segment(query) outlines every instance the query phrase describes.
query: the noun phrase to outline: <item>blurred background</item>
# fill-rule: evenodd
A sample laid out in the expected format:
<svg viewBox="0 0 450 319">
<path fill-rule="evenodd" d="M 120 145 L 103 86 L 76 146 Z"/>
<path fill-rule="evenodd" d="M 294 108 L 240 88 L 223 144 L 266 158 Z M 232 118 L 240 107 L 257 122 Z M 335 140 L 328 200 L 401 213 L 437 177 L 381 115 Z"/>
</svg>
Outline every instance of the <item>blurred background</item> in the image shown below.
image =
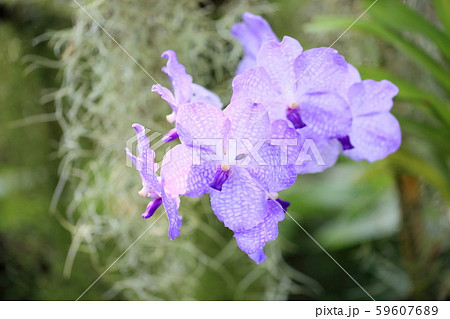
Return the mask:
<svg viewBox="0 0 450 319">
<path fill-rule="evenodd" d="M 156 132 L 165 132 L 171 127 L 164 119 L 170 108 L 149 89 L 154 83 L 73 0 L 0 0 L 0 300 L 75 300 L 152 222 L 139 218 L 147 202 L 136 194 L 141 185 L 137 172 L 125 165 L 124 143 L 134 135 L 131 124 L 138 122 Z M 280 195 L 291 202 L 290 213 L 376 300 L 450 300 L 450 107 L 450 3 L 446 0 L 380 0 L 333 46 L 358 68 L 364 78 L 389 79 L 401 89 L 393 109 L 403 129 L 403 144 L 398 152 L 377 163 L 354 162 L 342 157 L 336 166 L 321 174 L 299 177 L 295 185 Z M 167 221 L 163 217 L 83 296 L 82 300 L 367 300 L 368 296 L 288 217 L 281 223 L 279 239 L 267 245 L 268 260 L 258 266 L 238 249 L 230 231 L 215 219 L 206 196 L 201 199 L 184 198 L 180 211 L 184 217 L 181 236 L 172 242 L 167 236 Z M 264 15 L 278 36 L 288 35 L 299 40 L 304 49 L 331 45 L 372 2 L 363 0 L 193 1 L 77 0 L 157 81 L 168 86 L 168 80 L 160 69 L 166 63 L 159 54 L 173 48 L 196 82 L 218 93 L 226 105 L 231 95 L 231 80 L 243 50 L 228 32 L 245 11 Z M 157 152 L 157 159 L 161 159 L 164 151 L 162 146 Z"/>
</svg>

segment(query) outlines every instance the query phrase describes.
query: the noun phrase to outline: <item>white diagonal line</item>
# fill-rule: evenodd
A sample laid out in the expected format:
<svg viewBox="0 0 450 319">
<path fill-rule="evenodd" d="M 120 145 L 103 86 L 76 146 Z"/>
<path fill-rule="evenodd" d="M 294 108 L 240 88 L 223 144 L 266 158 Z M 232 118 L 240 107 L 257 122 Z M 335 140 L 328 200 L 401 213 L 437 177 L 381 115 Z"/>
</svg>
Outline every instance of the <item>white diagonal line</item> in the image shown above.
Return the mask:
<svg viewBox="0 0 450 319">
<path fill-rule="evenodd" d="M 90 288 L 96 284 L 111 267 L 124 255 L 125 255 L 127 251 L 133 247 L 136 242 L 139 241 L 142 236 L 145 235 L 150 228 L 164 215 L 166 214 L 166 209 L 146 230 L 138 236 L 136 240 L 132 242 L 124 252 L 107 268 L 91 285 L 76 299 L 76 301 L 80 301 L 78 300 L 83 297 L 83 295 L 87 293 L 90 289 Z"/>
<path fill-rule="evenodd" d="M 302 77 L 305 73 L 317 63 L 320 59 L 340 38 L 346 34 L 349 29 L 353 27 L 353 25 L 363 17 L 367 12 L 378 0 L 375 0 L 357 19 L 353 21 L 347 29 L 329 46 L 308 68 L 280 95 L 279 95 L 275 101 L 271 103 L 269 107 L 265 109 L 265 111 L 250 125 L 252 126 L 275 104 L 279 101 L 279 99 L 287 93 Z"/>
<path fill-rule="evenodd" d="M 152 79 L 155 83 L 158 86 L 172 99 L 175 105 L 177 105 L 178 109 L 179 109 L 178 103 L 171 96 L 164 87 L 160 85 L 138 61 L 124 48 L 121 44 L 116 41 L 114 37 L 112 37 L 110 33 L 93 17 L 77 0 L 73 0 L 80 8 L 81 9 L 101 28 L 102 32 L 103 30 L 122 50 L 122 51 L 126 53 L 133 61 L 138 67 L 144 71 L 146 75 Z M 197 126 L 201 126 L 187 113 L 186 113 L 193 121 Z"/>
<path fill-rule="evenodd" d="M 145 231 L 138 236 L 136 240 L 132 242 L 126 250 L 108 267 L 91 285 L 75 300 L 77 301 L 99 280 L 100 280 L 107 271 L 124 255 L 125 255 L 128 250 L 150 229 L 163 215 L 167 214 L 167 209 L 165 206 L 165 210 Z M 197 179 L 191 184 L 194 185 L 200 179 Z M 172 205 L 168 207 L 172 208 L 174 206 Z M 188 187 L 189 191 L 190 187 Z"/>
<path fill-rule="evenodd" d="M 303 227 L 285 210 L 279 202 L 275 201 L 288 216 L 301 228 L 305 233 L 321 250 L 325 252 L 328 257 L 332 260 L 333 260 L 335 264 L 339 266 L 356 285 L 365 292 L 365 294 L 369 297 L 374 301 L 376 301 L 361 285 L 358 281 L 351 276 L 337 261 L 330 255 L 316 239 Z M 270 194 L 251 176 L 251 177 L 256 184 L 267 194 L 269 198 L 271 198 Z"/>
<path fill-rule="evenodd" d="M 331 259 L 344 271 L 347 275 L 358 287 L 364 291 L 364 293 L 374 301 L 376 301 L 362 286 L 359 282 L 355 279 L 327 252 L 320 243 L 318 243 L 316 239 L 297 222 L 287 211 L 283 209 L 284 212 L 298 225 L 313 242 Z M 278 202 L 277 202 L 280 207 L 283 208 Z"/>
</svg>

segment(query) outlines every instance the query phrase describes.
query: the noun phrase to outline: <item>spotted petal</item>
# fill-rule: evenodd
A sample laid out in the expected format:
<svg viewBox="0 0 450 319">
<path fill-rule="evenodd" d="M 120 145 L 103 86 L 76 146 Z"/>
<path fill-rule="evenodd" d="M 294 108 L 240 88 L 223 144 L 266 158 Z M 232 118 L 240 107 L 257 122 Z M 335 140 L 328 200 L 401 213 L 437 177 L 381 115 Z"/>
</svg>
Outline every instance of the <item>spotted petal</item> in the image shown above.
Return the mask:
<svg viewBox="0 0 450 319">
<path fill-rule="evenodd" d="M 376 114 L 356 117 L 353 122 L 352 129 L 349 138 L 354 147 L 355 148 L 344 152 L 345 155 L 355 160 L 368 160 L 370 163 L 384 158 L 399 149 L 401 142 L 401 132 L 399 124 L 395 117 L 389 113 L 385 112 Z"/>
<path fill-rule="evenodd" d="M 303 138 L 295 129 L 291 128 L 285 120 L 277 120 L 272 123 L 272 129 L 271 144 L 276 145 L 280 147 L 281 155 L 281 161 L 282 165 L 291 164 L 295 163 L 297 159 L 303 144 Z"/>
<path fill-rule="evenodd" d="M 167 74 L 171 82 L 177 104 L 180 105 L 189 102 L 192 95 L 192 91 L 191 87 L 192 81 L 192 77 L 188 74 L 187 74 L 184 66 L 178 62 L 177 57 L 175 52 L 171 50 L 167 50 L 161 56 L 168 59 L 166 67 L 163 67 L 163 71 Z"/>
<path fill-rule="evenodd" d="M 239 100 L 249 98 L 252 102 L 261 103 L 264 108 L 266 109 L 270 119 L 270 121 L 274 121 L 278 119 L 286 119 L 285 110 L 287 106 L 286 97 L 276 90 L 274 85 L 271 80 L 269 75 L 264 67 L 254 67 L 235 77 L 233 81 L 233 95 L 230 101 L 233 103 Z"/>
<path fill-rule="evenodd" d="M 276 239 L 278 235 L 278 223 L 284 219 L 285 213 L 278 203 L 272 200 L 267 200 L 267 214 L 261 223 L 251 229 L 239 232 L 235 232 L 234 236 L 240 249 L 250 255 L 256 253 L 265 246 L 268 241 L 271 241 Z"/>
<path fill-rule="evenodd" d="M 233 102 L 224 110 L 224 114 L 231 121 L 231 127 L 228 133 L 228 138 L 265 139 L 270 138 L 270 123 L 268 115 L 263 106 L 259 103 L 255 103 L 250 99 L 242 99 Z"/>
<path fill-rule="evenodd" d="M 202 145 L 207 142 L 216 139 L 223 139 L 230 129 L 230 122 L 220 109 L 202 102 L 195 102 L 183 105 L 178 112 L 176 123 L 177 131 L 181 141 L 187 145 L 192 146 L 199 143 Z"/>
<path fill-rule="evenodd" d="M 168 218 L 169 224 L 168 236 L 173 240 L 179 236 L 180 232 L 179 228 L 181 227 L 182 221 L 182 217 L 179 215 L 178 210 L 180 203 L 179 196 L 167 193 L 163 190 L 161 194 L 163 204 Z"/>
<path fill-rule="evenodd" d="M 235 167 L 231 169 L 229 177 L 222 187 L 222 191 L 212 189 L 210 194 L 212 209 L 219 220 L 223 222 L 225 226 L 236 232 L 251 229 L 260 223 L 265 218 L 267 207 L 267 194 L 253 179 L 245 169 Z"/>
<path fill-rule="evenodd" d="M 247 12 L 243 14 L 243 22 L 237 23 L 232 27 L 231 32 L 233 36 L 239 40 L 244 49 L 245 56 L 238 67 L 237 74 L 241 73 L 247 69 L 253 67 L 256 63 L 256 57 L 260 48 L 264 42 L 271 40 L 278 40 L 267 21 L 259 16 Z"/>
<path fill-rule="evenodd" d="M 197 197 L 201 196 L 205 193 L 209 192 L 209 184 L 212 182 L 217 169 L 217 164 L 212 161 L 207 161 L 202 158 L 196 157 L 200 154 L 195 154 L 192 148 L 183 144 L 179 144 L 170 150 L 164 157 L 161 170 L 161 177 L 162 183 L 167 192 L 172 194 L 187 195 L 193 197 Z"/>
<path fill-rule="evenodd" d="M 352 122 L 352 118 L 349 105 L 340 95 L 333 93 L 311 93 L 302 96 L 299 107 L 301 116 L 304 122 L 310 131 L 310 135 L 314 133 L 314 137 L 321 138 L 329 138 L 346 136 L 350 130 Z"/>
<path fill-rule="evenodd" d="M 141 195 L 146 196 L 150 193 L 155 192 L 159 192 L 161 187 L 158 178 L 157 174 L 155 172 L 156 167 L 154 161 L 155 155 L 154 151 L 150 149 L 150 144 L 149 140 L 145 134 L 145 129 L 142 125 L 138 124 L 133 124 L 133 127 L 136 131 L 137 143 L 139 155 L 137 157 L 131 153 L 130 149 L 126 149 L 127 154 L 133 162 L 134 166 L 138 171 L 141 177 L 143 187 L 142 191 L 145 192 Z"/>
<path fill-rule="evenodd" d="M 291 186 L 295 182 L 297 175 L 292 163 L 283 162 L 281 149 L 279 146 L 271 145 L 266 141 L 258 150 L 258 158 L 254 157 L 250 154 L 248 159 L 248 163 L 244 166 L 250 174 L 262 187 L 263 184 L 267 188 L 268 192 L 278 192 Z"/>
<path fill-rule="evenodd" d="M 294 65 L 295 75 L 298 80 L 298 89 L 297 94 L 300 95 L 310 92 L 322 92 L 335 91 L 344 96 L 347 92 L 348 88 L 349 76 L 354 77 L 354 73 L 349 73 L 347 64 L 343 56 L 339 55 L 336 50 L 329 48 L 316 48 L 314 49 L 306 50 L 295 60 Z"/>
<path fill-rule="evenodd" d="M 392 82 L 385 80 L 380 81 L 368 80 L 363 81 L 355 84 L 349 89 L 349 94 L 350 106 L 353 116 L 357 117 L 358 116 L 368 115 L 381 112 L 389 112 L 393 105 L 393 99 L 399 92 L 398 88 Z"/>
<path fill-rule="evenodd" d="M 278 94 L 277 93 L 274 88 L 274 86 L 270 79 L 270 77 L 265 68 L 258 66 L 245 71 L 241 74 L 237 75 L 233 80 L 232 84 L 233 90 L 233 94 L 231 100 L 232 103 L 239 100 L 243 99 L 250 98 L 252 102 L 261 103 L 265 103 L 267 104 L 276 98 Z"/>
<path fill-rule="evenodd" d="M 216 108 L 222 109 L 223 105 L 218 95 L 197 84 L 193 83 L 192 82 L 191 88 L 192 86 L 192 96 L 189 102 L 193 102 L 200 101 L 213 106 L 218 107 Z"/>
<path fill-rule="evenodd" d="M 294 72 L 294 62 L 298 56 L 302 53 L 302 48 L 299 42 L 291 37 L 285 36 L 281 42 L 275 41 L 269 41 L 263 44 L 257 56 L 257 65 L 264 67 L 270 76 L 271 79 L 280 94 L 295 84 L 296 79 L 296 75 Z"/>
<path fill-rule="evenodd" d="M 341 148 L 340 144 L 337 139 L 313 138 L 315 139 L 310 138 L 306 135 L 302 146 L 297 158 L 295 167 L 298 174 L 308 174 L 321 172 L 333 166 L 337 161 Z"/>
</svg>

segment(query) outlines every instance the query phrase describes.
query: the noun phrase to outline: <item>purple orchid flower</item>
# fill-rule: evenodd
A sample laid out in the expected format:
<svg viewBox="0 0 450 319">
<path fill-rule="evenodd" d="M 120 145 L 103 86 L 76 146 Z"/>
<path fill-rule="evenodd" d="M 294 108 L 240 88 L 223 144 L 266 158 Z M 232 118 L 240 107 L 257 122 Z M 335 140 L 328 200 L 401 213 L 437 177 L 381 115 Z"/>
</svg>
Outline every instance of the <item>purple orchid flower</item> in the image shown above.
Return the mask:
<svg viewBox="0 0 450 319">
<path fill-rule="evenodd" d="M 260 49 L 257 60 L 257 67 L 251 69 L 236 77 L 233 81 L 233 94 L 232 101 L 250 95 L 256 102 L 260 102 L 267 106 L 271 121 L 279 119 L 287 119 L 296 130 L 309 126 L 316 137 L 332 138 L 348 136 L 351 125 L 351 113 L 348 103 L 339 93 L 347 91 L 348 87 L 356 81 L 352 79 L 353 75 L 343 57 L 337 53 L 334 49 L 324 48 L 313 49 L 303 52 L 299 43 L 295 39 L 285 36 L 282 42 L 268 41 Z"/>
<path fill-rule="evenodd" d="M 266 20 L 259 16 L 247 12 L 242 15 L 243 22 L 236 23 L 231 30 L 232 35 L 239 40 L 244 49 L 244 56 L 237 68 L 236 74 L 240 74 L 246 70 L 255 66 L 256 64 L 256 57 L 261 47 L 266 41 L 273 40 L 279 41 L 277 37 Z"/>
<path fill-rule="evenodd" d="M 401 144 L 401 130 L 398 121 L 390 112 L 393 105 L 393 99 L 399 92 L 397 86 L 387 80 L 383 80 L 378 82 L 373 80 L 365 80 L 351 86 L 348 92 L 348 97 L 353 117 L 353 121 L 349 137 L 350 141 L 354 148 L 348 150 L 344 150 L 343 154 L 357 161 L 364 160 L 371 162 L 379 160 L 398 150 Z"/>
<path fill-rule="evenodd" d="M 273 208 L 268 206 L 268 193 L 282 190 L 292 185 L 296 178 L 296 173 L 291 165 L 281 165 L 279 147 L 267 143 L 271 135 L 269 118 L 262 105 L 243 99 L 232 103 L 223 111 L 213 106 L 200 102 L 184 104 L 177 116 L 177 129 L 182 143 L 170 150 L 164 158 L 161 170 L 162 183 L 166 190 L 175 194 L 184 194 L 194 198 L 210 192 L 211 204 L 215 214 L 222 222 L 236 234 L 240 248 L 244 247 L 245 238 L 251 238 L 259 243 L 258 256 L 253 256 L 256 251 L 252 248 L 242 250 L 259 262 L 263 261 L 263 255 L 260 250 L 268 240 L 273 240 L 273 227 L 280 219 Z M 266 239 L 255 239 L 257 229 L 263 229 L 261 235 Z M 267 227 L 271 227 L 267 234 L 263 232 Z"/>
<path fill-rule="evenodd" d="M 401 144 L 401 130 L 398 121 L 390 112 L 393 105 L 393 99 L 398 93 L 398 88 L 392 83 L 386 80 L 379 81 L 379 82 L 369 79 L 355 83 L 350 88 L 347 95 L 345 96 L 349 103 L 353 118 L 350 132 L 345 141 L 340 140 L 341 145 L 334 143 L 330 143 L 327 145 L 322 144 L 318 147 L 321 155 L 328 160 L 336 159 L 341 151 L 348 157 L 356 161 L 366 160 L 372 162 L 382 159 L 398 150 Z M 316 166 L 312 165 L 302 172 L 302 168 L 297 172 L 301 173 L 308 172 L 306 173 L 318 172 Z M 344 148 L 346 143 L 352 147 Z"/>
<path fill-rule="evenodd" d="M 127 154 L 140 174 L 143 188 L 137 193 L 143 197 L 148 197 L 152 199 L 148 205 L 145 211 L 142 215 L 142 218 L 148 218 L 152 216 L 162 203 L 163 204 L 167 214 L 169 222 L 169 236 L 172 240 L 179 236 L 182 217 L 178 214 L 179 200 L 179 196 L 168 193 L 166 191 L 163 187 L 157 174 L 156 173 L 158 166 L 154 161 L 155 155 L 154 151 L 150 149 L 150 143 L 145 134 L 145 128 L 141 125 L 137 124 L 133 124 L 133 127 L 136 131 L 139 155 L 135 157 L 128 148 L 125 149 Z"/>
<path fill-rule="evenodd" d="M 345 62 L 344 58 L 333 49 L 325 48 L 312 49 L 302 52 L 302 47 L 295 39 L 285 36 L 281 42 L 269 41 L 262 46 L 257 56 L 257 66 L 244 72 L 233 80 L 233 96 L 231 100 L 240 99 L 244 96 L 250 96 L 254 101 L 263 103 L 267 108 L 271 122 L 278 120 L 287 120 L 291 128 L 298 130 L 304 140 L 313 140 L 318 148 L 327 150 L 339 141 L 344 149 L 348 149 L 352 147 L 348 137 L 351 129 L 352 119 L 349 103 L 344 97 L 349 87 L 360 80 L 359 74 L 354 67 Z M 299 173 L 308 173 L 319 172 L 331 166 L 336 162 L 339 152 L 334 152 L 325 164 L 319 166 L 312 163 L 298 167 Z"/>
<path fill-rule="evenodd" d="M 222 104 L 219 97 L 214 93 L 199 85 L 194 83 L 191 75 L 187 74 L 184 66 L 178 62 L 176 54 L 173 50 L 167 50 L 161 56 L 168 59 L 166 66 L 162 68 L 162 71 L 168 75 L 174 92 L 173 93 L 168 89 L 158 84 L 152 86 L 152 91 L 158 93 L 170 106 L 173 112 L 166 117 L 168 122 L 172 123 L 175 121 L 178 109 L 182 105 L 190 102 L 201 101 L 217 107 L 218 108 L 222 108 Z M 172 129 L 161 139 L 165 142 L 169 142 L 178 138 L 178 135 L 176 129 Z"/>
<path fill-rule="evenodd" d="M 192 78 L 178 61 L 174 51 L 165 51 L 162 56 L 168 59 L 164 72 L 168 75 L 172 85 L 173 93 L 158 84 L 152 87 L 174 110 L 166 119 L 177 124 L 163 139 L 167 142 L 179 138 L 181 143 L 164 155 L 160 178 L 156 173 L 158 165 L 154 163 L 155 153 L 149 148 L 150 144 L 143 127 L 137 123 L 133 125 L 137 133 L 139 156 L 135 156 L 126 148 L 127 154 L 140 174 L 143 186 L 139 194 L 152 199 L 142 217 L 149 218 L 162 203 L 166 209 L 169 221 L 169 238 L 174 239 L 180 234 L 181 218 L 178 212 L 180 194 L 196 198 L 209 192 L 213 211 L 219 220 L 234 233 L 238 247 L 257 263 L 265 261 L 264 248 L 268 241 L 275 240 L 278 234 L 278 223 L 283 220 L 289 203 L 280 199 L 278 192 L 291 186 L 295 181 L 297 174 L 318 173 L 334 165 L 341 153 L 355 160 L 377 161 L 396 151 L 401 143 L 401 131 L 397 120 L 390 112 L 398 88 L 389 81 L 361 80 L 359 72 L 332 48 L 317 48 L 304 51 L 296 40 L 287 36 L 280 42 L 265 19 L 250 13 L 244 13 L 243 22 L 233 25 L 232 34 L 243 44 L 245 55 L 239 66 L 233 84 L 233 94 L 230 105 L 224 110 L 218 96 L 193 82 Z"/>
</svg>

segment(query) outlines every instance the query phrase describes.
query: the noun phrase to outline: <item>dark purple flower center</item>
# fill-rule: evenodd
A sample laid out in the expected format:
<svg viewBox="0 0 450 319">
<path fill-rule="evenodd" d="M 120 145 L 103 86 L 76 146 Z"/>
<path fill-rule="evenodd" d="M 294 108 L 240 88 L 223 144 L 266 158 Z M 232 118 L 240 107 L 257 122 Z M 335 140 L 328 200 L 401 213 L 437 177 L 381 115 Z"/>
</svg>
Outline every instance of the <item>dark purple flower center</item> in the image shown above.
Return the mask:
<svg viewBox="0 0 450 319">
<path fill-rule="evenodd" d="M 152 216 L 162 203 L 162 199 L 160 196 L 149 203 L 147 207 L 145 212 L 142 214 L 142 218 L 146 219 Z"/>
<path fill-rule="evenodd" d="M 349 150 L 354 148 L 354 147 L 351 143 L 348 135 L 343 137 L 338 138 L 338 139 L 341 144 L 343 148 L 343 150 Z"/>
<path fill-rule="evenodd" d="M 165 143 L 170 142 L 178 138 L 179 138 L 179 136 L 177 132 L 176 128 L 172 128 L 162 139 L 162 141 Z"/>
<path fill-rule="evenodd" d="M 211 184 L 210 183 L 210 187 L 219 191 L 221 191 L 223 185 L 228 178 L 230 173 L 229 167 L 227 165 L 223 164 L 222 164 L 220 168 L 218 168 L 218 169 Z"/>
<path fill-rule="evenodd" d="M 298 104 L 294 103 L 287 109 L 286 114 L 286 116 L 289 121 L 293 124 L 295 129 L 300 129 L 306 126 L 301 117 L 299 107 L 298 109 Z"/>
<path fill-rule="evenodd" d="M 286 213 L 288 207 L 290 206 L 290 202 L 279 199 L 276 199 L 276 203 L 277 201 L 281 206 Z"/>
</svg>

